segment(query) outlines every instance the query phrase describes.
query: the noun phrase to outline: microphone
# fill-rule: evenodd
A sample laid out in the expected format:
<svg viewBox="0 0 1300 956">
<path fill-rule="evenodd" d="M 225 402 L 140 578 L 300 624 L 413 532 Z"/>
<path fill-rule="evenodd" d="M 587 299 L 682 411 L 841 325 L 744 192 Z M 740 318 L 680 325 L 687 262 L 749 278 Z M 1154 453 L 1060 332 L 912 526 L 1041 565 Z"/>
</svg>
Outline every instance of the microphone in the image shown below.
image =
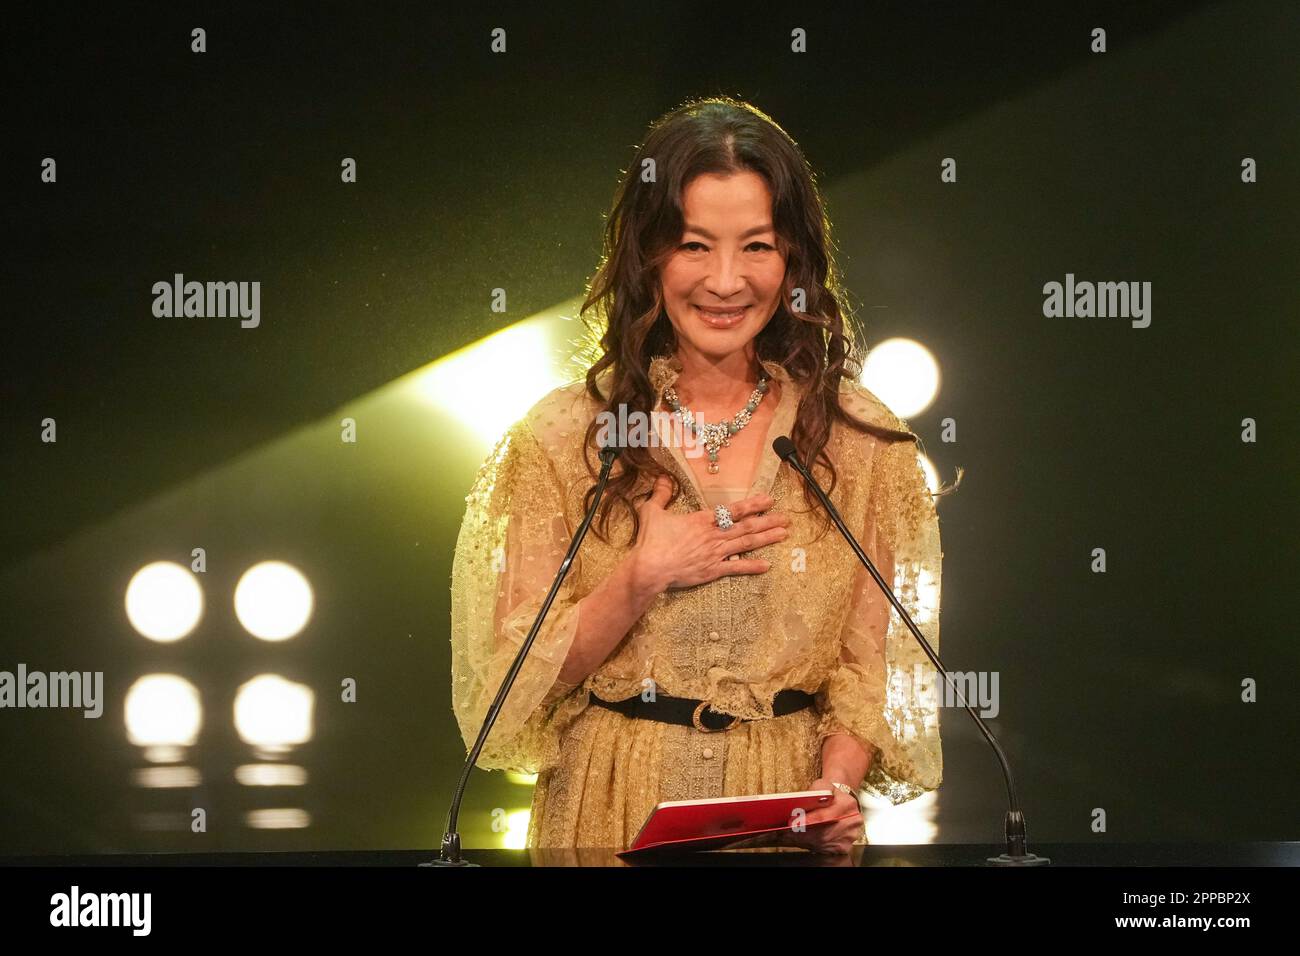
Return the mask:
<svg viewBox="0 0 1300 956">
<path fill-rule="evenodd" d="M 953 690 L 995 752 L 1001 766 L 1008 794 L 1009 808 L 1005 821 L 1006 853 L 986 859 L 992 864 L 1017 866 L 1049 864 L 1050 859 L 1026 851 L 1026 828 L 1011 770 L 1002 748 L 976 711 L 969 705 L 937 655 L 845 524 L 823 489 L 799 459 L 795 445 L 789 437 L 783 435 L 774 440 L 772 447 L 778 457 L 792 466 L 815 493 L 831 518 L 854 552 L 901 617 L 926 654 Z"/>
<path fill-rule="evenodd" d="M 471 771 L 477 760 L 512 686 L 581 545 L 603 496 L 612 466 L 618 452 L 618 444 L 611 438 L 599 452 L 602 465 L 592 502 L 573 538 L 550 589 L 528 634 L 505 676 L 492 704 L 489 708 L 482 727 L 464 765 L 452 801 L 438 859 L 418 866 L 478 866 L 461 857 L 461 841 L 457 826 L 459 812 Z"/>
</svg>

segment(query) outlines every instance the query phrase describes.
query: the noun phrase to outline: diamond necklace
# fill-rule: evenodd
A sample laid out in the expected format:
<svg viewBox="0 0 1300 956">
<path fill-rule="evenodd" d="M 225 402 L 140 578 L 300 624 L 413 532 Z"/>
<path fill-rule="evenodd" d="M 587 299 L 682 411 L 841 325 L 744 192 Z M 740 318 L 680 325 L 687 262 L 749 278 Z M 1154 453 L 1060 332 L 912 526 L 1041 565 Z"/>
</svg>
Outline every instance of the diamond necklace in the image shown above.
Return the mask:
<svg viewBox="0 0 1300 956">
<path fill-rule="evenodd" d="M 692 411 L 681 406 L 674 388 L 670 385 L 665 388 L 663 394 L 664 400 L 685 425 L 690 428 L 697 439 L 702 439 L 708 455 L 708 473 L 715 474 L 719 473 L 718 454 L 720 447 L 729 446 L 731 435 L 738 433 L 751 420 L 752 414 L 768 389 L 768 376 L 760 371 L 757 383 L 745 407 L 728 422 L 697 424 Z"/>
</svg>

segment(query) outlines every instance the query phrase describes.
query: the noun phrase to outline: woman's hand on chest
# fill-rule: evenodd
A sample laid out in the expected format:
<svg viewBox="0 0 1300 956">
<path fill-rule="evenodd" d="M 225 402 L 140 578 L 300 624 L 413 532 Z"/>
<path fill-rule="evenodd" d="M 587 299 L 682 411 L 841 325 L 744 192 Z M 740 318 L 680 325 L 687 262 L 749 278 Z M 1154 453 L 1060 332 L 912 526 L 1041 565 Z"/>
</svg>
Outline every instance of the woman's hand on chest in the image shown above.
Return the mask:
<svg viewBox="0 0 1300 956">
<path fill-rule="evenodd" d="M 666 509 L 672 490 L 671 479 L 659 475 L 650 498 L 638 505 L 640 532 L 629 557 L 633 564 L 635 578 L 645 586 L 658 591 L 707 583 L 727 574 L 760 574 L 769 569 L 769 562 L 759 559 L 728 559 L 732 556 L 784 540 L 788 535 L 789 516 L 783 513 L 762 513 L 774 503 L 769 495 L 757 495 L 728 505 L 734 524 L 726 532 L 719 528 L 711 511 L 696 511 L 685 514 L 672 513 Z"/>
</svg>

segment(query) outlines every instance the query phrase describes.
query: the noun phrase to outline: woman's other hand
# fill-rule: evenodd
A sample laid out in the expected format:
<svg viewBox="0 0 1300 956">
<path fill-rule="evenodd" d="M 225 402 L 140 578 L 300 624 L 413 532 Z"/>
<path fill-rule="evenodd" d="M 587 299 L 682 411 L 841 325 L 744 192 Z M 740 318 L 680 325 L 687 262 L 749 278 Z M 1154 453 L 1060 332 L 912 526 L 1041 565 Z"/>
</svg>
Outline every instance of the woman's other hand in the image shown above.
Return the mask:
<svg viewBox="0 0 1300 956">
<path fill-rule="evenodd" d="M 818 853 L 831 854 L 848 854 L 863 831 L 864 823 L 859 802 L 853 797 L 833 787 L 829 779 L 819 778 L 809 785 L 808 790 L 830 790 L 833 796 L 822 806 L 806 813 L 804 823 L 807 828 L 801 832 L 792 830 L 787 832 L 783 841 L 784 845 L 799 846 Z M 815 828 L 813 824 L 828 820 L 835 821 Z M 851 815 L 839 820 L 834 819 L 851 813 Z"/>
<path fill-rule="evenodd" d="M 656 478 L 651 496 L 637 506 L 640 522 L 638 539 L 629 556 L 635 570 L 634 577 L 643 586 L 656 592 L 706 583 L 728 574 L 759 574 L 769 569 L 770 563 L 761 559 L 728 559 L 734 555 L 781 541 L 788 536 L 789 517 L 783 514 L 763 514 L 774 502 L 770 496 L 759 494 L 728 505 L 734 524 L 726 532 L 717 527 L 712 511 L 697 511 L 686 514 L 676 514 L 666 511 L 673 485 L 668 477 L 661 475 Z"/>
</svg>

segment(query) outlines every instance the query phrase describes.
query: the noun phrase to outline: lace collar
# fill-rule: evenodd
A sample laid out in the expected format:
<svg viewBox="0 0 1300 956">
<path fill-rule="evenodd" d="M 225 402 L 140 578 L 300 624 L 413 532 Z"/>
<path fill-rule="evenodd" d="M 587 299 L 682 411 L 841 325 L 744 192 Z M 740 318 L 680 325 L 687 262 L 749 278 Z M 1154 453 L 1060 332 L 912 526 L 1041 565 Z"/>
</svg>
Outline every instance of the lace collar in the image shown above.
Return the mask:
<svg viewBox="0 0 1300 956">
<path fill-rule="evenodd" d="M 759 360 L 769 377 L 781 382 L 780 397 L 766 437 L 769 442 L 777 435 L 788 434 L 793 426 L 800 401 L 801 390 L 783 366 L 773 361 Z M 680 449 L 669 442 L 652 447 L 651 454 L 670 470 L 676 472 L 678 480 L 687 490 L 697 507 L 703 507 L 707 497 L 697 478 Z M 663 389 L 675 382 L 682 368 L 680 360 L 673 356 L 660 355 L 652 358 L 648 374 L 657 396 L 662 396 Z M 780 461 L 770 449 L 761 459 L 746 496 L 771 492 Z"/>
</svg>

